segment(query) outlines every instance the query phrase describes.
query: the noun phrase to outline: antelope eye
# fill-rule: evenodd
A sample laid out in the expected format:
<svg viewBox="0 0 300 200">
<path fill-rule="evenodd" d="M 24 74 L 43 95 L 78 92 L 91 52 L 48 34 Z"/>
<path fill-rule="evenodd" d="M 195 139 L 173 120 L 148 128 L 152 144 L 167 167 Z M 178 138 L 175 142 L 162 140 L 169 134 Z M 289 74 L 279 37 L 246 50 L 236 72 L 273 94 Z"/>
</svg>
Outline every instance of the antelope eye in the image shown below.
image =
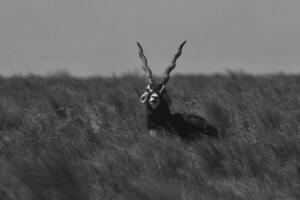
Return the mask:
<svg viewBox="0 0 300 200">
<path fill-rule="evenodd" d="M 146 88 L 146 92 L 150 93 L 154 91 L 150 88 Z"/>
<path fill-rule="evenodd" d="M 146 92 L 152 92 L 153 91 L 150 86 L 151 85 L 147 85 L 146 90 Z"/>
</svg>

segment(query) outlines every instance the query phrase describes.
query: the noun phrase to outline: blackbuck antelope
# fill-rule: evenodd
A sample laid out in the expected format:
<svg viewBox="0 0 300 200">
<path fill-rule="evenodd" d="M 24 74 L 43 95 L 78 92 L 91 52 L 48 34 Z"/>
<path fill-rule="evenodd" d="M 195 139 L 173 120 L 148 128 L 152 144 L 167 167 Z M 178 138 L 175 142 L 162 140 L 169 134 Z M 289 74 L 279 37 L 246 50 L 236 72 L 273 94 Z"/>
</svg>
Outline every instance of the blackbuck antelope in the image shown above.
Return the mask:
<svg viewBox="0 0 300 200">
<path fill-rule="evenodd" d="M 156 84 L 152 76 L 152 72 L 148 64 L 146 56 L 144 54 L 142 46 L 137 42 L 139 50 L 139 56 L 141 59 L 143 64 L 143 68 L 146 74 L 147 82 L 146 90 L 145 91 L 140 98 L 140 102 L 146 105 L 146 119 L 148 131 L 151 136 L 156 136 L 158 132 L 162 131 L 170 133 L 172 135 L 177 135 L 184 140 L 188 141 L 201 138 L 206 136 L 213 137 L 217 137 L 218 133 L 217 129 L 208 122 L 208 121 L 201 117 L 196 115 L 190 114 L 177 113 L 171 114 L 169 105 L 171 101 L 167 93 L 166 86 L 170 76 L 170 72 L 174 69 L 176 65 L 176 61 L 181 54 L 183 46 L 185 45 L 186 41 L 184 41 L 179 47 L 177 52 L 174 56 L 172 60 L 170 65 L 165 69 L 163 76 L 163 80 L 158 84 Z"/>
</svg>

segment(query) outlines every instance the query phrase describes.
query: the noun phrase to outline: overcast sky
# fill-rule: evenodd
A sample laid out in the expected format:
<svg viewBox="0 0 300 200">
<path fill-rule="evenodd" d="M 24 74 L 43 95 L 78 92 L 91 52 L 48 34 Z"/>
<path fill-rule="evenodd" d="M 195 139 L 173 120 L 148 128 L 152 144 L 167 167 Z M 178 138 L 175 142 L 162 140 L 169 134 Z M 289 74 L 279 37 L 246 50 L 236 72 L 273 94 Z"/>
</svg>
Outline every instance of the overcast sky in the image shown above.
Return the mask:
<svg viewBox="0 0 300 200">
<path fill-rule="evenodd" d="M 49 73 L 59 70 L 66 70 L 75 75 L 108 75 L 115 73 L 142 71 L 140 67 L 141 63 L 137 53 L 136 41 L 140 41 L 144 49 L 153 72 L 159 75 L 169 63 L 179 44 L 184 40 L 188 41 L 183 51 L 183 55 L 178 59 L 178 64 L 175 71 L 181 73 L 199 73 L 226 72 L 226 70 L 241 70 L 252 73 L 273 72 L 300 72 L 300 0 L 167 0 L 4 0 L 0 0 L 0 73 L 5 75 L 15 73 Z"/>
</svg>

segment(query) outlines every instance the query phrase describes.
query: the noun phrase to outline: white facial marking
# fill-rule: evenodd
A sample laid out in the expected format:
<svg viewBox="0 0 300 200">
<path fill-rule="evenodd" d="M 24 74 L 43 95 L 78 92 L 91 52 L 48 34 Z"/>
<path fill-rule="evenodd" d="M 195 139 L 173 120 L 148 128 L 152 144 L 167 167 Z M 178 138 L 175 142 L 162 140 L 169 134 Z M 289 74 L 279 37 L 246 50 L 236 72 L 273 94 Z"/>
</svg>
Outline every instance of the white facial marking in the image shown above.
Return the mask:
<svg viewBox="0 0 300 200">
<path fill-rule="evenodd" d="M 150 101 L 153 100 L 151 101 L 155 100 L 153 101 L 158 100 L 159 96 L 157 93 L 153 93 L 152 95 L 151 93 Z"/>
<path fill-rule="evenodd" d="M 147 85 L 146 89 L 150 92 L 154 92 L 153 91 L 150 86 L 151 85 Z"/>
<path fill-rule="evenodd" d="M 149 103 L 153 109 L 156 109 L 158 106 L 160 102 L 159 97 L 160 96 L 156 93 L 152 93 L 154 94 L 151 94 L 149 101 Z"/>
</svg>

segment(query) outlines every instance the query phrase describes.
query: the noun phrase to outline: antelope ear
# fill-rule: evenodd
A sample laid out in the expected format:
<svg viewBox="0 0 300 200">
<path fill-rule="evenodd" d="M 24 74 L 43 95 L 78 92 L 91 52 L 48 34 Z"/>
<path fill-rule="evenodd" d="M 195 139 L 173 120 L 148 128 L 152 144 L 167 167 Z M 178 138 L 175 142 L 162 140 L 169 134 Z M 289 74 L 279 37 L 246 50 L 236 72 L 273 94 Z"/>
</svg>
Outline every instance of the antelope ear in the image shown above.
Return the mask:
<svg viewBox="0 0 300 200">
<path fill-rule="evenodd" d="M 164 85 L 162 85 L 159 91 L 160 95 L 161 94 L 164 92 L 166 86 Z"/>
<path fill-rule="evenodd" d="M 147 92 L 144 92 L 140 98 L 140 102 L 144 104 L 146 102 L 148 94 Z"/>
</svg>

